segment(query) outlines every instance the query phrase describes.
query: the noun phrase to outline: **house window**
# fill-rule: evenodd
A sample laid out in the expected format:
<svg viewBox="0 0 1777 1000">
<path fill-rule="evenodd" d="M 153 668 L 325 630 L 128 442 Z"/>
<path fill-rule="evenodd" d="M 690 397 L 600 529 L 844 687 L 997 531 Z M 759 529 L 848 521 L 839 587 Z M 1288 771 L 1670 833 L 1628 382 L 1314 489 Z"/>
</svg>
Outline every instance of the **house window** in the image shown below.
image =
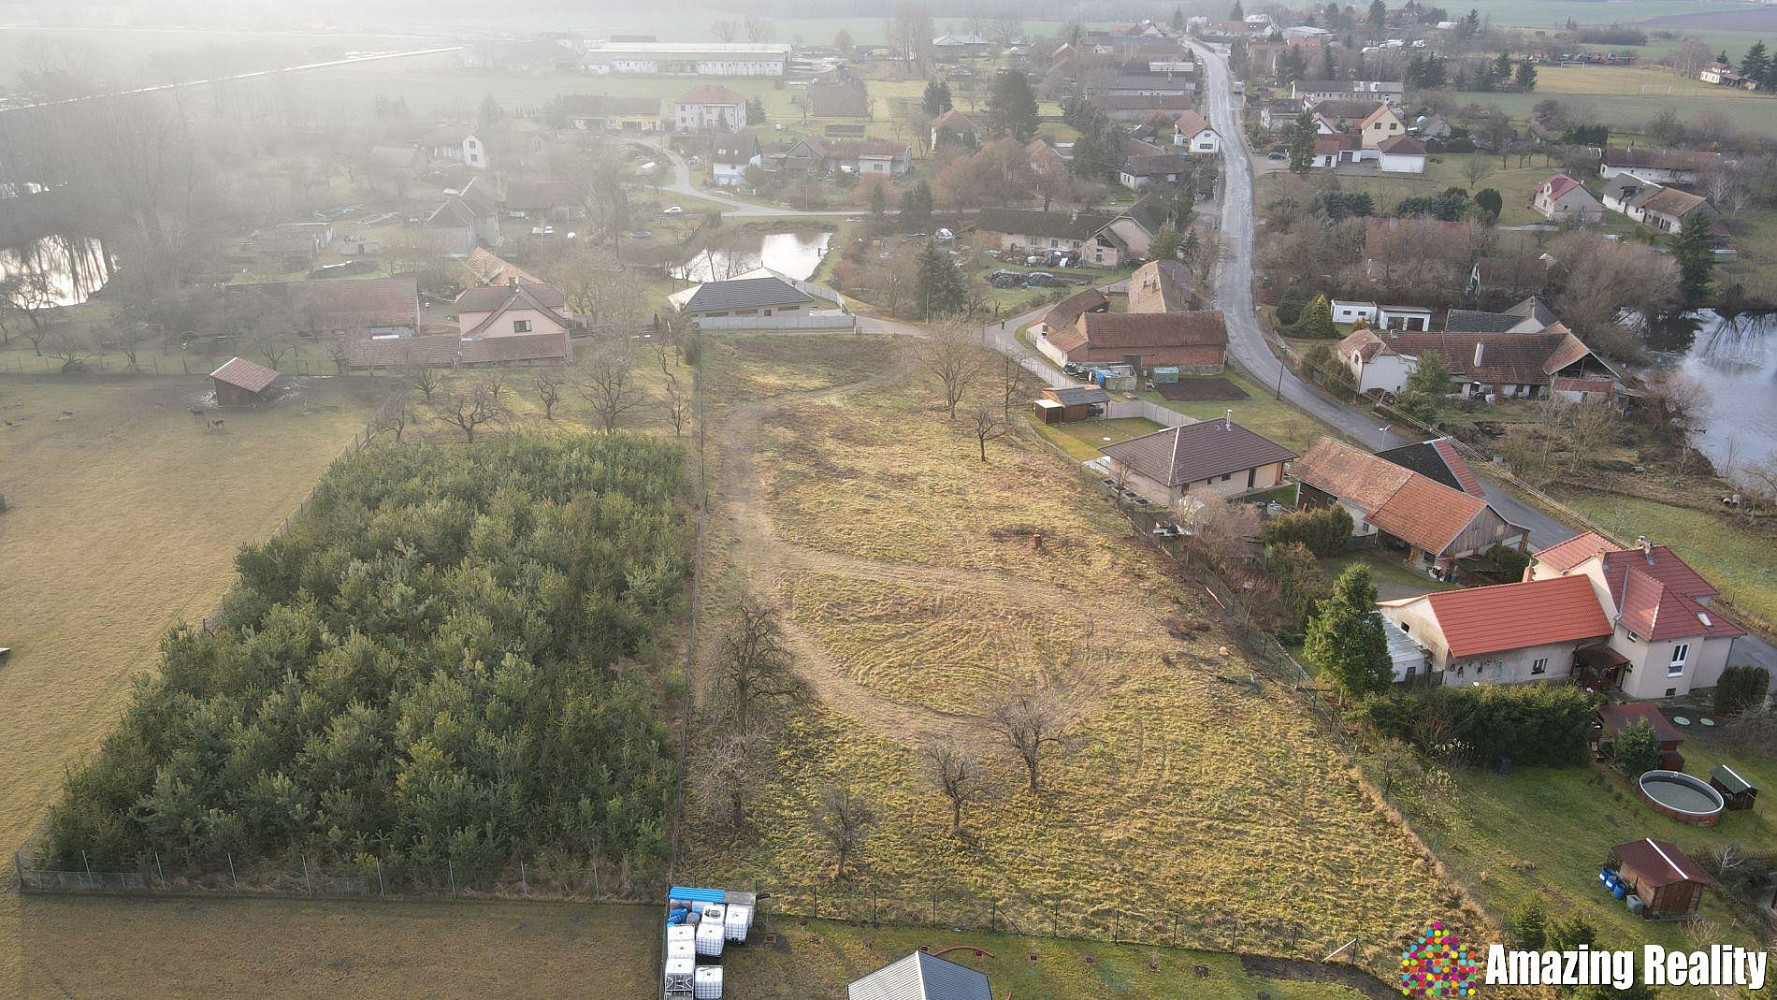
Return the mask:
<svg viewBox="0 0 1777 1000">
<path fill-rule="evenodd" d="M 1231 480 L 1232 473 L 1221 475 L 1221 481 L 1226 482 Z"/>
<path fill-rule="evenodd" d="M 1530 671 L 1532 675 L 1541 675 L 1546 673 L 1548 662 L 1548 658 L 1537 658 L 1532 663 Z"/>
<path fill-rule="evenodd" d="M 1664 696 L 1668 698 L 1676 697 L 1677 693 L 1677 688 L 1666 688 Z"/>
<path fill-rule="evenodd" d="M 1674 646 L 1668 669 L 1669 676 L 1682 674 L 1688 658 L 1688 643 L 1679 643 Z"/>
<path fill-rule="evenodd" d="M 515 320 L 513 323 L 513 329 L 515 333 L 527 333 L 532 331 L 532 322 L 529 320 Z"/>
</svg>

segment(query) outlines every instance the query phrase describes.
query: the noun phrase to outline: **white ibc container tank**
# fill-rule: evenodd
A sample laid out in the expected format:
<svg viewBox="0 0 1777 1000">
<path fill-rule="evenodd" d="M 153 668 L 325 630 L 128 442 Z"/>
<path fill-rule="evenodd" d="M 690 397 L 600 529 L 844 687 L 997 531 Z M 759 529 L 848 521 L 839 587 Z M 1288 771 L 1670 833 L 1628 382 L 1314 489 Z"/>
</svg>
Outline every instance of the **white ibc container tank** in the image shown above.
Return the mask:
<svg viewBox="0 0 1777 1000">
<path fill-rule="evenodd" d="M 713 922 L 717 924 L 722 924 L 725 918 L 726 907 L 719 903 L 706 903 L 700 913 L 700 922 Z"/>
<path fill-rule="evenodd" d="M 695 956 L 695 944 L 692 938 L 672 939 L 667 940 L 667 956 L 669 960 L 682 959 L 689 961 L 693 960 Z"/>
<path fill-rule="evenodd" d="M 695 943 L 695 951 L 698 956 L 719 957 L 722 953 L 724 942 L 724 927 L 720 921 L 706 919 L 700 923 L 697 929 Z"/>
<path fill-rule="evenodd" d="M 752 908 L 746 905 L 730 904 L 727 906 L 724 920 L 725 936 L 728 941 L 743 942 L 747 939 L 751 922 Z"/>
<path fill-rule="evenodd" d="M 686 924 L 667 926 L 666 938 L 669 944 L 676 941 L 682 941 L 688 943 L 695 942 L 695 926 Z"/>
<path fill-rule="evenodd" d="M 698 966 L 695 971 L 694 988 L 694 1000 L 720 1000 L 723 994 L 723 968 L 719 966 Z"/>
<path fill-rule="evenodd" d="M 690 958 L 668 958 L 665 967 L 665 991 L 670 994 L 690 994 L 694 988 L 694 961 Z"/>
</svg>

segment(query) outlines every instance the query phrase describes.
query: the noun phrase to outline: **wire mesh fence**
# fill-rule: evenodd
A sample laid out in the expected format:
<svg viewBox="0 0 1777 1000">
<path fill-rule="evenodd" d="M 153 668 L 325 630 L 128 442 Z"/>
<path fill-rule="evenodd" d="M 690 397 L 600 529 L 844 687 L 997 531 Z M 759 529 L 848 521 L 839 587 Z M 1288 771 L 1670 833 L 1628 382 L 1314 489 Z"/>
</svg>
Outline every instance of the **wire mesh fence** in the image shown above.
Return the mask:
<svg viewBox="0 0 1777 1000">
<path fill-rule="evenodd" d="M 132 362 L 125 358 L 103 357 L 78 358 L 28 354 L 23 352 L 8 352 L 0 357 L 0 374 L 40 375 L 45 374 L 78 375 L 209 375 L 221 362 L 183 357 L 169 357 L 142 355 Z M 317 362 L 302 356 L 281 359 L 275 366 L 284 375 L 332 375 L 338 373 L 338 366 L 331 362 Z"/>
</svg>

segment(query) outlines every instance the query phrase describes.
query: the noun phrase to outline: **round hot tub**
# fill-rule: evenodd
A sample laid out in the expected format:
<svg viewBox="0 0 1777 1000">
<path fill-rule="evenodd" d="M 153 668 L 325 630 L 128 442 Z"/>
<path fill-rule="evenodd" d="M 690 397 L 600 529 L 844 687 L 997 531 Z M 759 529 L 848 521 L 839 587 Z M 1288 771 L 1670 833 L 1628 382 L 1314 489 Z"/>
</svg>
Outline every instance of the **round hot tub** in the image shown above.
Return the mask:
<svg viewBox="0 0 1777 1000">
<path fill-rule="evenodd" d="M 1667 770 L 1653 770 L 1645 773 L 1638 779 L 1638 786 L 1643 797 L 1652 808 L 1676 820 L 1698 826 L 1714 826 L 1726 805 L 1722 795 L 1706 782 L 1685 773 Z"/>
</svg>

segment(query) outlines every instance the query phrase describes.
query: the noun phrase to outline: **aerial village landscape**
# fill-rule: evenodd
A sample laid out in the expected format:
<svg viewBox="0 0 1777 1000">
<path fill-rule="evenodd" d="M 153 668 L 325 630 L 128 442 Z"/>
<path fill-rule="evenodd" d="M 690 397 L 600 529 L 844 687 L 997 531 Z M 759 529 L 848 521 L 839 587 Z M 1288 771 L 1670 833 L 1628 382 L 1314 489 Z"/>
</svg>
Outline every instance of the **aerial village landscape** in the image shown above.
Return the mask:
<svg viewBox="0 0 1777 1000">
<path fill-rule="evenodd" d="M 1728 0 L 1261 2 L 741 1 L 646 8 L 557 3 L 0 0 L 0 782 L 0 997 L 493 997 L 1386 1000 L 1393 996 L 1756 997 L 1777 932 L 1777 834 L 1760 791 L 1777 776 L 1777 51 L 1777 6 Z M 1667 953 L 1705 973 L 1619 982 L 1494 980 L 1497 948 L 1514 954 Z"/>
</svg>

